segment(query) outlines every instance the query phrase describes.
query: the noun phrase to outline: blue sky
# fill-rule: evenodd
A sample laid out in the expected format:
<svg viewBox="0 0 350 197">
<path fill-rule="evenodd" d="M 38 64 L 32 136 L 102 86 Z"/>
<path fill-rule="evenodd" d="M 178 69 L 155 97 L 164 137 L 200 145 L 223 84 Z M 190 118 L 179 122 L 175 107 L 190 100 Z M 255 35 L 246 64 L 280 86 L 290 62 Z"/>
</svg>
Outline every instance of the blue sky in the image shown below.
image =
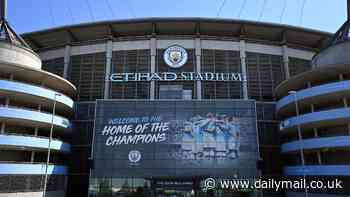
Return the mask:
<svg viewBox="0 0 350 197">
<path fill-rule="evenodd" d="M 346 19 L 346 0 L 173 0 L 78 0 L 8 0 L 8 18 L 12 26 L 20 33 L 35 31 L 53 27 L 95 21 L 149 17 L 192 17 L 227 18 L 251 20 L 286 24 L 305 27 L 330 32 L 335 32 Z M 303 5 L 303 1 L 305 1 L 303 16 L 301 19 L 301 12 Z M 243 4 L 245 5 L 239 17 L 240 10 Z M 282 11 L 285 6 L 284 13 L 282 16 Z"/>
</svg>

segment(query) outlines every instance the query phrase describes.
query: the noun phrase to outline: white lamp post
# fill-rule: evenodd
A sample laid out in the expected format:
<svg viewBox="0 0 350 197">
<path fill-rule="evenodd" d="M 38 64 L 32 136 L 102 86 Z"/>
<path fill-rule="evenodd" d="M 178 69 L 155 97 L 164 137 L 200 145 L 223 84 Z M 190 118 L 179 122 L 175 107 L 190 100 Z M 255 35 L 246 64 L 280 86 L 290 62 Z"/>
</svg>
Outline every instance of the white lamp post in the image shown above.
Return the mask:
<svg viewBox="0 0 350 197">
<path fill-rule="evenodd" d="M 303 140 L 301 132 L 301 129 L 300 124 L 297 124 L 297 129 L 299 141 L 300 146 L 299 151 L 300 149 L 300 155 L 302 164 L 303 172 L 303 176 L 304 180 L 306 180 L 305 169 L 305 160 L 304 155 Z M 294 101 L 296 113 L 296 117 L 300 116 L 299 115 L 299 108 L 298 104 L 297 91 L 289 91 L 288 93 L 294 97 Z M 308 197 L 308 190 L 306 184 L 305 187 L 305 196 Z"/>
<path fill-rule="evenodd" d="M 53 108 L 51 120 L 50 136 L 49 137 L 48 151 L 46 164 L 45 173 L 44 185 L 43 192 L 43 197 L 46 197 L 47 180 L 48 178 L 48 167 L 50 158 L 51 148 L 51 143 L 53 134 L 54 120 L 55 113 L 56 107 L 56 102 L 57 102 L 56 98 L 57 96 L 61 96 L 61 94 L 57 93 L 55 93 L 54 98 Z"/>
</svg>

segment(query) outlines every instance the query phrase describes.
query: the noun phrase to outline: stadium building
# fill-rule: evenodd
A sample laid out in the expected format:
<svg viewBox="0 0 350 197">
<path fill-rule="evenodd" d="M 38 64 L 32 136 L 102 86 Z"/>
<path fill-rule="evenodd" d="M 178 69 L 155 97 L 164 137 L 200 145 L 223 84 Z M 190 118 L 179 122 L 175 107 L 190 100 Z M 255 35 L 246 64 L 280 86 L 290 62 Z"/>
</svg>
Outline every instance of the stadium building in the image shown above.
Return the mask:
<svg viewBox="0 0 350 197">
<path fill-rule="evenodd" d="M 72 196 L 124 196 L 139 192 L 153 196 L 207 196 L 200 188 L 206 177 L 234 177 L 300 175 L 295 173 L 300 165 L 296 163 L 287 163 L 284 169 L 280 152 L 295 154 L 285 143 L 294 139 L 295 131 L 289 139 L 283 134 L 280 143 L 279 120 L 275 113 L 276 109 L 283 119 L 293 116 L 292 106 L 289 99 L 287 104 L 281 104 L 288 91 L 294 89 L 290 84 L 306 85 L 297 77 L 312 72 L 312 58 L 328 41 L 332 35 L 325 32 L 290 26 L 267 23 L 237 20 L 194 18 L 148 18 L 102 22 L 74 25 L 23 34 L 24 40 L 38 53 L 43 63 L 42 69 L 60 76 L 73 83 L 77 89 L 71 147 L 71 163 L 69 171 L 68 193 Z M 236 196 L 260 195 L 258 191 L 236 192 Z M 233 196 L 223 191 L 216 191 L 215 196 Z"/>
<path fill-rule="evenodd" d="M 348 34 L 350 25 L 348 20 L 335 34 L 325 49 L 314 57 L 312 63 L 312 69 L 292 77 L 282 82 L 276 89 L 276 93 L 278 100 L 276 107 L 278 117 L 282 120 L 280 125 L 281 145 L 281 151 L 284 162 L 284 166 L 283 174 L 289 176 L 305 176 L 315 180 L 328 180 L 337 178 L 344 181 L 344 187 L 348 188 L 350 167 L 349 152 L 350 136 L 349 111 L 349 64 L 350 60 L 347 51 L 350 47 Z M 348 195 L 348 189 L 339 192 L 333 191 L 333 193 Z M 316 194 L 312 195 L 312 190 L 310 196 L 323 196 L 320 194 Z M 330 190 L 324 190 L 323 193 L 330 193 Z"/>
<path fill-rule="evenodd" d="M 28 33 L 18 36 L 6 21 L 4 1 L 0 1 L 1 14 L 0 61 L 0 196 L 91 197 L 137 196 L 226 197 L 238 196 L 299 197 L 334 197 L 350 195 L 348 189 L 286 190 L 278 192 L 260 191 L 252 189 L 234 192 L 220 189 L 211 190 L 207 182 L 208 178 L 221 179 L 229 178 L 242 179 L 257 177 L 289 177 L 295 179 L 305 178 L 309 180 L 342 180 L 346 189 L 350 170 L 348 146 L 350 139 L 348 84 L 349 76 L 349 19 L 335 34 L 285 25 L 239 20 L 196 18 L 151 18 L 100 22 L 74 25 Z"/>
<path fill-rule="evenodd" d="M 69 155 L 71 151 L 70 138 L 72 133 L 70 120 L 73 116 L 73 107 L 74 103 L 72 99 L 75 95 L 75 87 L 67 80 L 59 76 L 41 69 L 42 63 L 40 58 L 21 37 L 14 32 L 5 18 L 4 9 L 4 1 L 1 2 L 0 41 L 0 155 L 0 196 L 4 197 L 27 196 L 38 197 L 43 195 L 43 191 L 46 191 L 47 196 L 65 196 L 68 181 L 69 169 Z"/>
</svg>

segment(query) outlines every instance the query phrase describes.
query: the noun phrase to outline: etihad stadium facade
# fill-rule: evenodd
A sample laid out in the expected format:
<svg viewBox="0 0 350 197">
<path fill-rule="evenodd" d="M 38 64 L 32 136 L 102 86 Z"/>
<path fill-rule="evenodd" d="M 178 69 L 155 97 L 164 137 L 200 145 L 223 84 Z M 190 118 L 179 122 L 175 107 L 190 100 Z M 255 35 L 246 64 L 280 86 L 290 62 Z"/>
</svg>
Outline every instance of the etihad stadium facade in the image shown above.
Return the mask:
<svg viewBox="0 0 350 197">
<path fill-rule="evenodd" d="M 290 196 L 304 196 L 302 191 L 261 192 L 253 190 L 244 192 L 204 191 L 200 188 L 207 177 L 224 178 L 302 176 L 321 178 L 339 177 L 346 179 L 348 164 L 346 157 L 348 141 L 346 110 L 346 69 L 340 69 L 342 74 L 324 71 L 335 84 L 322 88 L 319 68 L 313 59 L 329 41 L 332 35 L 325 32 L 277 24 L 237 20 L 194 18 L 148 18 L 142 19 L 111 21 L 75 25 L 22 34 L 23 38 L 40 57 L 43 70 L 59 76 L 60 81 L 47 81 L 51 87 L 70 97 L 74 97 L 74 88 L 67 81 L 71 82 L 76 88 L 74 113 L 70 114 L 72 108 L 61 104 L 59 114 L 72 119 L 69 152 L 69 168 L 65 172 L 69 177 L 64 190 L 67 196 L 118 196 L 139 195 L 141 191 L 146 196 Z M 328 191 L 308 191 L 310 197 L 322 194 L 326 196 L 343 195 L 344 191 Z M 323 103 L 330 94 L 335 104 Z M 297 139 L 300 128 L 298 124 L 302 125 L 302 138 Z M 298 117 L 293 107 L 296 102 L 299 108 Z M 331 136 L 326 134 L 332 130 L 340 131 Z M 303 119 L 304 115 L 317 116 Z M 24 100 L 33 102 L 34 98 Z M 14 152 L 23 151 L 15 148 Z M 327 109 L 333 106 L 337 109 Z M 321 79 L 328 82 L 328 78 Z M 11 193 L 10 189 L 4 192 Z"/>
</svg>

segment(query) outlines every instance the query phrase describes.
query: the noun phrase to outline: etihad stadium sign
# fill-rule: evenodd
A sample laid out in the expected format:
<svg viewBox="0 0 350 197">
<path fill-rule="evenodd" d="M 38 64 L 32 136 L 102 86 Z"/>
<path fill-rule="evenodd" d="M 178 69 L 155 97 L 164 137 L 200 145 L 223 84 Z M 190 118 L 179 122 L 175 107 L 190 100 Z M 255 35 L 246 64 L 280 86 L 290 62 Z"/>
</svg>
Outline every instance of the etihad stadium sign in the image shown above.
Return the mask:
<svg viewBox="0 0 350 197">
<path fill-rule="evenodd" d="M 156 73 L 114 73 L 106 77 L 106 80 L 114 82 L 119 82 L 142 81 L 246 81 L 246 76 L 241 73 L 224 73 L 202 72 L 160 72 Z M 177 69 L 185 65 L 188 59 L 188 54 L 186 50 L 182 46 L 178 45 L 173 45 L 164 50 L 163 57 L 164 61 L 169 67 Z"/>
<path fill-rule="evenodd" d="M 247 80 L 245 75 L 241 73 L 223 73 L 201 72 L 160 72 L 158 73 L 114 73 L 108 76 L 107 75 L 107 80 L 113 82 L 122 82 L 143 81 L 238 81 L 242 82 Z"/>
</svg>

